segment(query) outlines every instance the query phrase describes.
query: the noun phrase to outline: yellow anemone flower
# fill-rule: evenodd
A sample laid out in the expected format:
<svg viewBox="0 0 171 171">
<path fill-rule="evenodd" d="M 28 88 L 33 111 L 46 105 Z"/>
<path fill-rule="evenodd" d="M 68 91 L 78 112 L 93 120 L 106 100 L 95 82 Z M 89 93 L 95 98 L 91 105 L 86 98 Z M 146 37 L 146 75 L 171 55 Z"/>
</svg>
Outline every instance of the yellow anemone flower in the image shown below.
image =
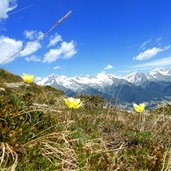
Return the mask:
<svg viewBox="0 0 171 171">
<path fill-rule="evenodd" d="M 69 108 L 78 108 L 83 105 L 82 104 L 82 103 L 80 99 L 78 99 L 70 97 L 71 98 L 64 99 L 64 100 L 66 104 Z"/>
<path fill-rule="evenodd" d="M 34 79 L 34 75 L 27 74 L 23 73 L 22 78 L 25 83 L 31 83 Z"/>
<path fill-rule="evenodd" d="M 142 103 L 138 105 L 134 103 L 133 106 L 136 112 L 140 113 L 144 111 L 145 107 L 145 105 L 146 104 Z"/>
</svg>

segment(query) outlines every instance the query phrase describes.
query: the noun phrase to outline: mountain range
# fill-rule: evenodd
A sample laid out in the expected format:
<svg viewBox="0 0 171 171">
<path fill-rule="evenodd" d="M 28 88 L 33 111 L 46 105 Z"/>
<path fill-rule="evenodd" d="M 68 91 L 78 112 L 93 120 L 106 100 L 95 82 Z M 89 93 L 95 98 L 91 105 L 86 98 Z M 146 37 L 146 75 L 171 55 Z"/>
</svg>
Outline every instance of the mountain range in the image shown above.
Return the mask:
<svg viewBox="0 0 171 171">
<path fill-rule="evenodd" d="M 45 78 L 37 78 L 36 83 L 40 85 L 49 85 L 57 89 L 63 90 L 65 94 L 69 96 L 74 96 L 82 94 L 91 95 L 98 95 L 104 98 L 110 102 L 112 101 L 113 103 L 118 104 L 125 108 L 125 106 L 129 107 L 133 102 L 140 103 L 145 101 L 148 107 L 154 107 L 158 103 L 162 101 L 169 101 L 171 98 L 171 67 L 167 68 L 157 68 L 147 73 L 138 72 L 136 71 L 124 76 L 117 76 L 110 74 L 104 73 L 100 73 L 95 76 L 88 76 L 90 75 L 85 76 L 67 77 L 62 75 L 58 75 L 52 74 Z"/>
</svg>

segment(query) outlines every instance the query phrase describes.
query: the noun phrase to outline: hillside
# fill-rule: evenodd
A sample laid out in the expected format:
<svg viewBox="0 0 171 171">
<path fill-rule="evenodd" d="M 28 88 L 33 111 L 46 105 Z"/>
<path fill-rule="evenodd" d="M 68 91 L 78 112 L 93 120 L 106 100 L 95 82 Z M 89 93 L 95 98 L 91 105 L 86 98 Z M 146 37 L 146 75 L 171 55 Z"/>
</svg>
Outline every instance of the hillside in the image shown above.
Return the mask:
<svg viewBox="0 0 171 171">
<path fill-rule="evenodd" d="M 0 69 L 0 80 L 1 84 L 3 82 L 21 82 L 22 81 L 21 77 L 18 76 L 8 72 L 9 71 L 3 70 L 5 69 Z"/>
<path fill-rule="evenodd" d="M 96 105 L 104 103 L 103 99 L 98 97 L 80 96 L 81 100 L 88 101 L 90 105 L 73 110 L 69 109 L 64 103 L 64 95 L 62 91 L 53 88 L 49 86 L 39 86 L 34 83 L 28 84 L 19 84 L 19 86 L 13 86 L 3 83 L 15 83 L 13 85 L 23 81 L 19 76 L 16 76 L 4 70 L 0 70 L 0 77 L 1 83 L 0 88 L 0 125 L 1 129 L 0 136 L 0 170 L 33 171 L 47 171 L 51 170 L 68 171 L 112 171 L 116 170 L 127 171 L 138 171 L 143 170 L 158 171 L 162 170 L 167 171 L 171 170 L 171 106 L 167 105 L 151 110 L 145 110 L 141 115 L 134 112 L 128 112 L 117 107 L 109 107 L 103 110 L 102 105 Z"/>
</svg>

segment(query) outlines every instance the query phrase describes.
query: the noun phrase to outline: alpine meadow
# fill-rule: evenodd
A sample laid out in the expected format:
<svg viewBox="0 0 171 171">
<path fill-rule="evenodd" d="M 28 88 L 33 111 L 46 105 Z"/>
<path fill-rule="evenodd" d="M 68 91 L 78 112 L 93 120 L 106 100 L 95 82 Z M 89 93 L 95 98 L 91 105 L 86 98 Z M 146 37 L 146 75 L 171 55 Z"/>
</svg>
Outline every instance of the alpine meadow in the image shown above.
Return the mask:
<svg viewBox="0 0 171 171">
<path fill-rule="evenodd" d="M 37 0 L 0 0 L 0 171 L 171 171 L 171 40 L 171 1 L 127 0 L 82 0 L 78 1 L 56 0 L 41 1 Z"/>
</svg>

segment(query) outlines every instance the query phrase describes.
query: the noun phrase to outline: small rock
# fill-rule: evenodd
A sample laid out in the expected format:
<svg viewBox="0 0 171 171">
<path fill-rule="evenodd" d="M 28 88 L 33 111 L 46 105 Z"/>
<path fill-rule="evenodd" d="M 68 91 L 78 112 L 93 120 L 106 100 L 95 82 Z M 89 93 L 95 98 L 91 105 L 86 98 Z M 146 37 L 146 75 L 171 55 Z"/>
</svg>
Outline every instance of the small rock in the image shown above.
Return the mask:
<svg viewBox="0 0 171 171">
<path fill-rule="evenodd" d="M 9 88 L 18 88 L 22 86 L 27 86 L 28 88 L 29 84 L 25 84 L 24 82 L 17 82 L 15 83 L 3 83 Z"/>
</svg>

